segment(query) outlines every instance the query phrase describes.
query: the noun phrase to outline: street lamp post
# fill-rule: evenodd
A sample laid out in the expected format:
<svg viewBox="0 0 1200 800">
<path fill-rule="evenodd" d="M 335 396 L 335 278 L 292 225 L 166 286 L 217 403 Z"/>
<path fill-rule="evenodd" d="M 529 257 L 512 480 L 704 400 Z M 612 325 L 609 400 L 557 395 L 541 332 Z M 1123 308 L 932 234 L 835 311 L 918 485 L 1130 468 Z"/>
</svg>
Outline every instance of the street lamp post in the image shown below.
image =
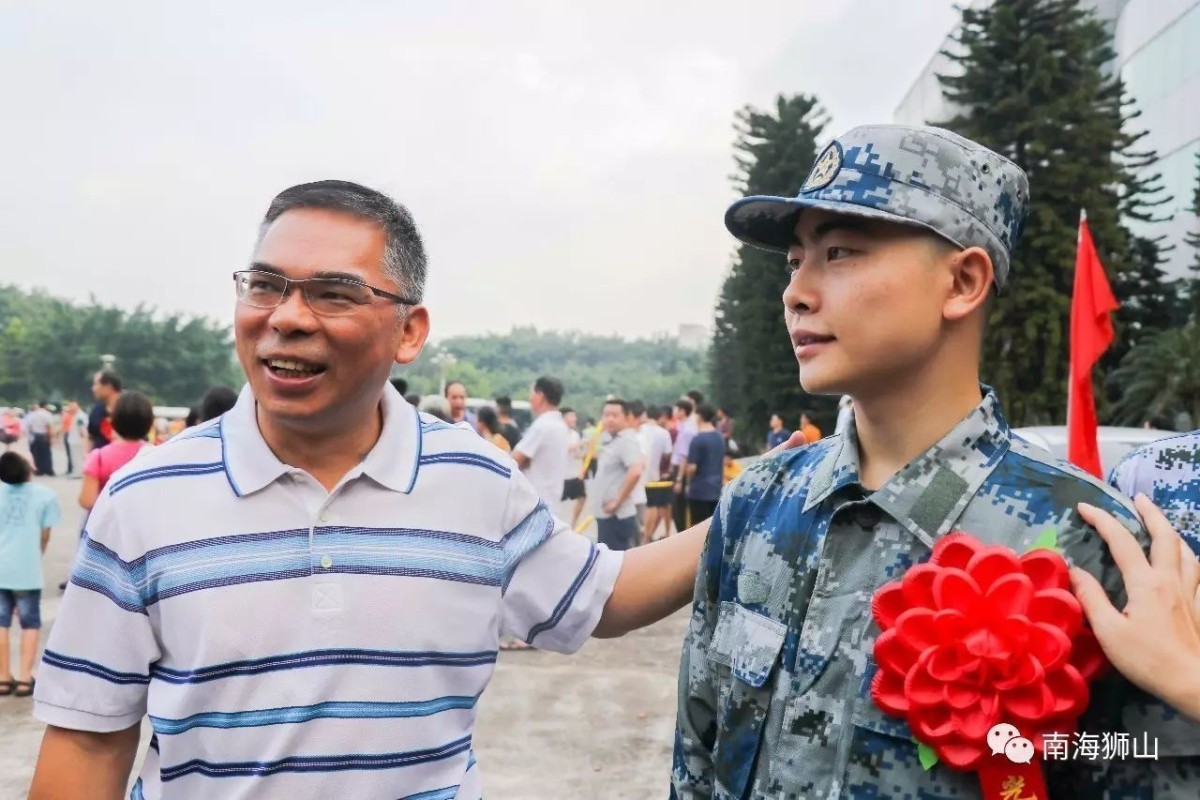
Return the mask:
<svg viewBox="0 0 1200 800">
<path fill-rule="evenodd" d="M 440 378 L 440 386 L 439 395 L 445 396 L 447 368 L 457 363 L 456 357 L 448 351 L 442 350 L 430 360 L 439 368 Z"/>
<path fill-rule="evenodd" d="M 103 370 L 107 370 L 111 369 L 116 360 L 116 356 L 112 354 L 103 354 L 99 356 Z"/>
</svg>

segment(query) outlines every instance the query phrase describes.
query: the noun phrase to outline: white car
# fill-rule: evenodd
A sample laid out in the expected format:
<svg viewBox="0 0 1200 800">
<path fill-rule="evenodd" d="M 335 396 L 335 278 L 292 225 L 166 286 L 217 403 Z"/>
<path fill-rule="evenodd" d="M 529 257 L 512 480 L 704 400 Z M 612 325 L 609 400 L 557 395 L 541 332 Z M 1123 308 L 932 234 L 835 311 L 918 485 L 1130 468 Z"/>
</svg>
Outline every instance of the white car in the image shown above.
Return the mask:
<svg viewBox="0 0 1200 800">
<path fill-rule="evenodd" d="M 1164 438 L 1177 435 L 1174 431 L 1141 428 L 1100 426 L 1097 434 L 1102 470 L 1106 478 L 1112 469 L 1128 452 L 1137 447 Z M 1067 426 L 1036 426 L 1032 427 L 1013 428 L 1013 434 L 1031 444 L 1047 451 L 1057 458 L 1067 461 Z"/>
</svg>

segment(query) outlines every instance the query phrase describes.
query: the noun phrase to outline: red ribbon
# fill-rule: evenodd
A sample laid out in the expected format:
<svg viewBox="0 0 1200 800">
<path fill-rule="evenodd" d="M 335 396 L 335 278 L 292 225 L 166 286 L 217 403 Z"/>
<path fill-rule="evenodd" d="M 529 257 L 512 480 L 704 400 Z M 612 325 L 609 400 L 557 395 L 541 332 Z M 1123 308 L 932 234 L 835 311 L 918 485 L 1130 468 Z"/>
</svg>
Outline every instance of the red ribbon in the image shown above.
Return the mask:
<svg viewBox="0 0 1200 800">
<path fill-rule="evenodd" d="M 917 740 L 931 747 L 950 769 L 979 772 L 987 800 L 1046 800 L 1039 762 L 1044 756 L 1045 733 L 1072 734 L 1089 700 L 1088 682 L 1105 666 L 1105 659 L 1069 586 L 1067 563 L 1055 550 L 1037 549 L 1020 556 L 1007 547 L 986 545 L 967 533 L 955 531 L 936 543 L 930 561 L 910 568 L 901 580 L 880 587 L 873 598 L 872 613 L 882 632 L 875 643 L 874 656 L 878 669 L 871 687 L 873 700 L 885 713 L 906 719 Z M 1031 754 L 1031 763 L 1015 763 L 1004 753 L 1008 735 L 988 736 L 994 725 L 1008 723 L 1032 744 L 1032 754 L 1016 741 L 1011 754 L 1020 762 Z"/>
</svg>

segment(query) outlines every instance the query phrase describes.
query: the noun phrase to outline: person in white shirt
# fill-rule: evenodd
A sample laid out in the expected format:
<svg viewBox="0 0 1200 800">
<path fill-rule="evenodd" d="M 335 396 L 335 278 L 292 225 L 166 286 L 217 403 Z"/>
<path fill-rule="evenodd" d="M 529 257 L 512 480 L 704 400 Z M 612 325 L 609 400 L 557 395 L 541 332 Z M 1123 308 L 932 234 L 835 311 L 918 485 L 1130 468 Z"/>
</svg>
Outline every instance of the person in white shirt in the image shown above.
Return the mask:
<svg viewBox="0 0 1200 800">
<path fill-rule="evenodd" d="M 627 412 L 626 427 L 634 434 L 644 460 L 646 453 L 645 443 L 640 434 L 640 429 L 646 408 L 644 402 L 640 400 L 632 400 L 627 405 Z M 631 495 L 635 508 L 635 517 L 638 530 L 633 539 L 633 544 L 637 545 L 643 540 L 642 533 L 646 515 L 647 497 L 644 479 L 637 482 Z M 642 467 L 644 475 L 646 465 L 643 459 Z"/>
<path fill-rule="evenodd" d="M 561 408 L 564 420 L 568 428 L 568 459 L 564 482 L 563 501 L 571 503 L 571 524 L 573 528 L 577 525 L 586 501 L 586 486 L 583 476 L 584 455 L 588 445 L 577 428 L 578 422 L 577 414 L 573 409 Z"/>
<path fill-rule="evenodd" d="M 646 460 L 643 476 L 643 485 L 647 500 L 645 519 L 642 529 L 642 545 L 651 542 L 661 523 L 664 538 L 670 534 L 671 507 L 673 495 L 668 474 L 664 475 L 662 471 L 662 463 L 668 459 L 672 451 L 672 444 L 670 433 L 655 421 L 663 411 L 653 407 L 642 412 L 639 434 Z"/>
<path fill-rule="evenodd" d="M 83 454 L 87 441 L 87 430 L 88 416 L 76 401 L 70 401 L 63 416 L 63 428 L 62 433 L 68 468 L 67 473 L 69 477 L 76 474 L 74 456 Z"/>
<path fill-rule="evenodd" d="M 840 399 L 838 405 L 838 413 L 835 425 L 835 434 L 840 434 L 846 432 L 849 428 L 853 420 L 853 399 L 848 395 L 843 395 Z"/>
<path fill-rule="evenodd" d="M 479 800 L 484 790 L 471 744 L 477 703 L 493 675 L 499 638 L 514 634 L 542 649 L 573 653 L 590 636 L 616 636 L 683 608 L 692 594 L 705 527 L 622 555 L 574 533 L 553 516 L 513 459 L 471 431 L 416 412 L 387 382 L 392 368 L 416 360 L 429 333 L 430 313 L 422 301 L 426 272 L 422 240 L 407 209 L 375 190 L 345 181 L 322 181 L 285 189 L 269 204 L 249 266 L 232 275 L 235 350 L 249 381 L 233 410 L 140 455 L 113 475 L 93 510 L 38 672 L 33 715 L 47 724 L 29 797 L 33 800 L 145 798 L 450 797 Z M 566 428 L 559 419 L 560 439 L 530 461 L 549 460 L 559 493 L 566 465 Z M 540 381 L 535 397 L 548 418 L 562 385 Z M 138 760 L 140 730 L 149 715 L 155 734 Z M 140 775 L 131 790 L 129 770 L 140 760 Z"/>
<path fill-rule="evenodd" d="M 694 414 L 695 406 L 690 398 L 684 397 L 674 403 L 674 418 L 676 425 L 676 437 L 674 441 L 671 460 L 672 474 L 674 481 L 673 520 L 677 531 L 686 528 L 686 495 L 687 477 L 685 467 L 690 444 L 698 430 Z"/>
<path fill-rule="evenodd" d="M 29 447 L 35 466 L 35 474 L 41 476 L 54 476 L 51 445 L 55 431 L 55 425 L 53 416 L 43 401 L 32 407 L 24 422 L 25 429 L 29 442 Z"/>
<path fill-rule="evenodd" d="M 568 458 L 569 431 L 558 408 L 564 393 L 564 386 L 557 378 L 542 376 L 535 381 L 531 389 L 529 403 L 536 418 L 511 454 L 549 510 L 556 510 L 562 499 L 564 479 Z"/>
</svg>

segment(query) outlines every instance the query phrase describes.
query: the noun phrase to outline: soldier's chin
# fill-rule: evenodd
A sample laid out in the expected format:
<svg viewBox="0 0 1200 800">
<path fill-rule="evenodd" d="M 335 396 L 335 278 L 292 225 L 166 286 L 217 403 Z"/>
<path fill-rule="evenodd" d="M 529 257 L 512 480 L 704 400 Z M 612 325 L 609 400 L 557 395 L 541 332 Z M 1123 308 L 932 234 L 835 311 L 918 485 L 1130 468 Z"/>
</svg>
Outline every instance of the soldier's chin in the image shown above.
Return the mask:
<svg viewBox="0 0 1200 800">
<path fill-rule="evenodd" d="M 815 366 L 801 367 L 799 376 L 802 389 L 808 394 L 817 395 L 835 395 L 839 396 L 847 393 L 844 382 L 838 379 L 838 376 L 827 369 L 823 369 Z"/>
</svg>

